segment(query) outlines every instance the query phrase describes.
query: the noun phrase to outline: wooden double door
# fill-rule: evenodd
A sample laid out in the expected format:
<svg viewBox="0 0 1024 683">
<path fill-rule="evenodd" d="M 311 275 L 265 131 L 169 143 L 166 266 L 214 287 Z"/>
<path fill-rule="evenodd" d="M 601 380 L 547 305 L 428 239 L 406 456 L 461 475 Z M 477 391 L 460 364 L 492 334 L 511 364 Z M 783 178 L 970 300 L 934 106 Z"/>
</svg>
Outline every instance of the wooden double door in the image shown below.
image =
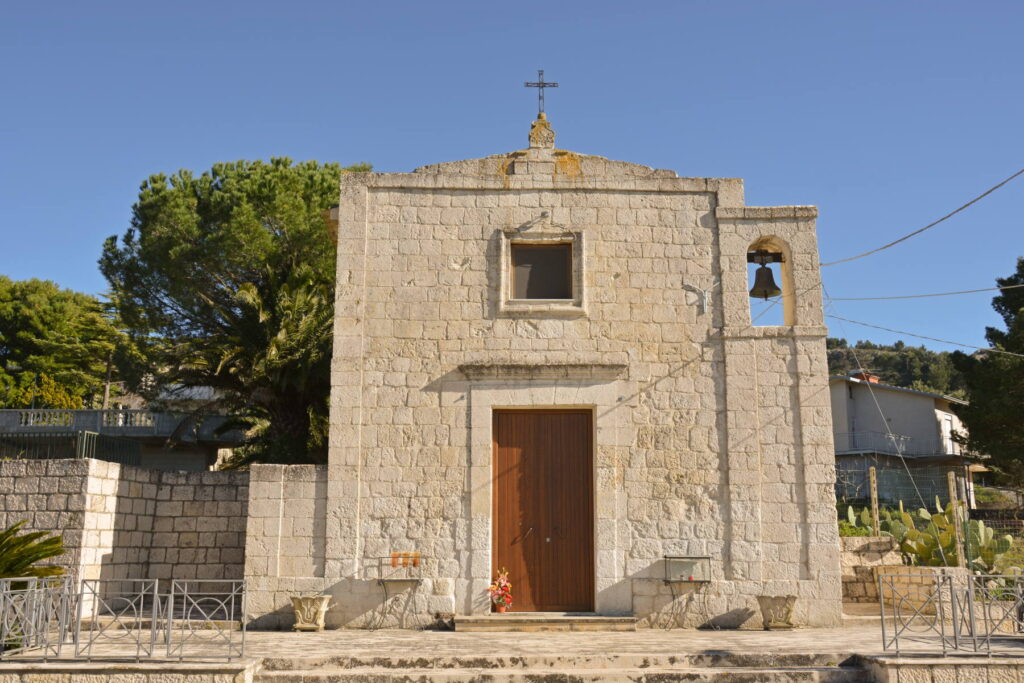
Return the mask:
<svg viewBox="0 0 1024 683">
<path fill-rule="evenodd" d="M 492 567 L 494 574 L 503 567 L 509 570 L 513 596 L 512 611 L 594 611 L 594 529 L 593 418 L 590 410 L 495 410 L 493 416 L 493 528 Z"/>
</svg>

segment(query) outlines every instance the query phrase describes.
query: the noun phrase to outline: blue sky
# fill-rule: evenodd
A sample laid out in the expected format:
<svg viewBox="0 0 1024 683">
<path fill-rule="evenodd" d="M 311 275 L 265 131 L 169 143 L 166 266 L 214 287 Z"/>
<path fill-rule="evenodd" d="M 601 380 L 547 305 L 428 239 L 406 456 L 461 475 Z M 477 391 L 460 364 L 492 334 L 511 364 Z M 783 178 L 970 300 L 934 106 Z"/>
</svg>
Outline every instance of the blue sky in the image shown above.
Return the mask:
<svg viewBox="0 0 1024 683">
<path fill-rule="evenodd" d="M 563 148 L 675 170 L 685 176 L 744 177 L 750 205 L 814 204 L 819 207 L 819 242 L 824 262 L 859 253 L 925 225 L 1024 167 L 1021 128 L 1024 110 L 1020 52 L 1024 7 L 1020 2 L 565 2 L 531 3 L 445 2 L 183 2 L 7 3 L 0 24 L 0 228 L 4 237 L 0 273 L 16 278 L 40 277 L 95 294 L 106 286 L 95 265 L 104 237 L 125 231 L 140 182 L 150 173 L 208 169 L 216 161 L 280 156 L 347 163 L 370 161 L 379 171 L 406 171 L 423 164 L 521 149 L 536 105 L 535 92 L 521 86 L 541 69 L 561 86 L 549 92 L 547 108 Z M 834 297 L 897 295 L 980 288 L 1011 272 L 1024 250 L 1023 177 L 949 221 L 883 254 L 824 269 L 825 285 Z M 836 303 L 836 314 L 910 332 L 981 345 L 984 326 L 998 323 L 986 293 L 926 300 Z M 900 335 L 831 322 L 833 335 L 890 342 Z"/>
</svg>

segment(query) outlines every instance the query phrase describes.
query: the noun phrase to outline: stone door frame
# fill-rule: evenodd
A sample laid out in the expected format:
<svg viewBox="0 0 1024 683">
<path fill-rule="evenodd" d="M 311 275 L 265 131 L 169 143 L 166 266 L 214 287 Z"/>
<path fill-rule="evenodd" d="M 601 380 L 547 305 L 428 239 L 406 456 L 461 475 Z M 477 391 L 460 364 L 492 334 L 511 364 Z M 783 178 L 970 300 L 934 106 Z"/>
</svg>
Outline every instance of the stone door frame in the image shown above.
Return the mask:
<svg viewBox="0 0 1024 683">
<path fill-rule="evenodd" d="M 468 612 L 482 615 L 491 612 L 485 593 L 491 581 L 492 513 L 493 411 L 497 409 L 587 409 L 593 412 L 594 484 L 594 560 L 595 610 L 597 614 L 624 615 L 632 612 L 632 589 L 625 580 L 625 544 L 620 540 L 619 521 L 626 518 L 626 499 L 621 475 L 628 447 L 635 441 L 628 414 L 634 393 L 631 381 L 589 377 L 585 379 L 538 377 L 470 377 L 468 385 L 470 462 L 469 487 L 470 510 L 469 559 L 462 571 L 469 580 Z"/>
</svg>

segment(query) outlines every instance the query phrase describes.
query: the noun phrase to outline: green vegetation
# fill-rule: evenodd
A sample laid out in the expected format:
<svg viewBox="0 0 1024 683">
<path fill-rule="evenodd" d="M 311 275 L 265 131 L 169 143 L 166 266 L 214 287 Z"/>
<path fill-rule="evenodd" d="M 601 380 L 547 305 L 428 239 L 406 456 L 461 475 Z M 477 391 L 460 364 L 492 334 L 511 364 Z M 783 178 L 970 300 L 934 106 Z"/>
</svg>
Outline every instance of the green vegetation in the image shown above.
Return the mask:
<svg viewBox="0 0 1024 683">
<path fill-rule="evenodd" d="M 0 578 L 45 577 L 61 575 L 65 572 L 62 567 L 54 565 L 35 566 L 41 561 L 61 555 L 64 551 L 61 536 L 50 536 L 45 532 L 19 533 L 26 521 L 20 521 L 0 533 Z"/>
<path fill-rule="evenodd" d="M 977 508 L 982 509 L 1012 509 L 1016 508 L 1016 502 L 1011 496 L 1002 491 L 986 487 L 975 485 L 974 490 L 974 495 Z"/>
<path fill-rule="evenodd" d="M 894 510 L 883 508 L 879 510 L 879 527 L 882 535 L 893 537 L 897 542 L 907 564 L 927 566 L 958 566 L 959 560 L 956 540 L 955 517 L 953 505 L 949 503 L 944 510 L 936 498 L 936 513 L 931 513 L 923 507 L 913 512 L 907 512 L 902 509 Z M 1009 535 L 996 536 L 994 531 L 979 520 L 970 520 L 961 524 L 961 534 L 967 568 L 978 571 L 991 572 L 1005 564 L 1000 561 L 1013 547 L 1013 538 Z M 849 528 L 870 531 L 872 527 L 872 517 L 870 508 L 864 508 L 858 513 L 851 505 L 847 510 L 846 520 L 840 520 L 840 530 L 845 525 Z M 845 535 L 859 535 L 854 532 Z"/>
<path fill-rule="evenodd" d="M 838 523 L 839 527 L 839 537 L 863 537 L 872 535 L 872 529 L 869 527 L 865 527 L 852 524 L 845 520 L 840 519 Z"/>
<path fill-rule="evenodd" d="M 969 404 L 954 408 L 968 431 L 966 445 L 970 450 L 992 456 L 985 465 L 997 473 L 999 481 L 1017 486 L 1024 485 L 1024 430 L 1021 425 L 1021 417 L 1024 413 L 1024 357 L 1001 353 L 981 352 L 969 355 L 957 351 L 953 356 L 954 367 L 963 375 Z M 992 306 L 1004 321 L 1005 329 L 987 328 L 986 339 L 993 348 L 1017 354 L 1024 354 L 1024 287 L 1004 290 L 992 300 Z M 1024 258 L 1018 258 L 1015 274 L 995 281 L 1001 287 L 1024 284 Z"/>
<path fill-rule="evenodd" d="M 335 272 L 336 235 L 332 234 L 325 214 L 338 201 L 341 172 L 369 170 L 366 164 L 349 167 L 277 158 L 268 163 L 243 161 L 219 164 L 198 177 L 185 169 L 171 176 L 153 175 L 142 185 L 130 227 L 120 241 L 112 236 L 105 244 L 99 267 L 111 285 L 113 303 L 144 358 L 132 368 L 133 388 L 145 394 L 144 378 L 151 378 L 153 386 L 212 387 L 217 395 L 204 409 L 245 416 L 250 438 L 235 462 L 325 463 Z"/>
<path fill-rule="evenodd" d="M 1006 553 L 997 558 L 995 572 L 1005 574 L 1019 574 L 1024 566 L 1024 543 L 1015 543 Z"/>
<path fill-rule="evenodd" d="M 97 298 L 61 288 L 53 282 L 37 280 L 15 281 L 0 275 L 0 408 L 48 408 L 69 409 L 99 406 L 109 371 L 113 380 L 117 359 L 125 352 L 127 338 L 117 331 L 109 313 Z"/>
<path fill-rule="evenodd" d="M 892 345 L 880 345 L 867 341 L 859 341 L 851 348 L 845 338 L 827 338 L 827 356 L 830 375 L 844 375 L 864 369 L 878 376 L 881 382 L 892 385 L 959 397 L 963 396 L 964 384 L 962 376 L 954 366 L 951 353 L 930 351 L 923 346 L 916 347 L 908 346 L 901 340 Z"/>
</svg>

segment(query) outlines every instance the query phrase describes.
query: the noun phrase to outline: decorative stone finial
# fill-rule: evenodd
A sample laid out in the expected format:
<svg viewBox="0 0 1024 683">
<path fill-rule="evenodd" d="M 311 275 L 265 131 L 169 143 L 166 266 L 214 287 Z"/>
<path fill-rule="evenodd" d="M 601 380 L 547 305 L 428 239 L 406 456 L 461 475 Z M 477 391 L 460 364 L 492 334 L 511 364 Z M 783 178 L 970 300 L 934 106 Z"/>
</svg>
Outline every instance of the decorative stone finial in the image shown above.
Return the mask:
<svg viewBox="0 0 1024 683">
<path fill-rule="evenodd" d="M 529 135 L 530 148 L 543 148 L 550 149 L 554 148 L 555 134 L 544 112 L 540 112 L 537 119 L 532 123 Z"/>
</svg>

